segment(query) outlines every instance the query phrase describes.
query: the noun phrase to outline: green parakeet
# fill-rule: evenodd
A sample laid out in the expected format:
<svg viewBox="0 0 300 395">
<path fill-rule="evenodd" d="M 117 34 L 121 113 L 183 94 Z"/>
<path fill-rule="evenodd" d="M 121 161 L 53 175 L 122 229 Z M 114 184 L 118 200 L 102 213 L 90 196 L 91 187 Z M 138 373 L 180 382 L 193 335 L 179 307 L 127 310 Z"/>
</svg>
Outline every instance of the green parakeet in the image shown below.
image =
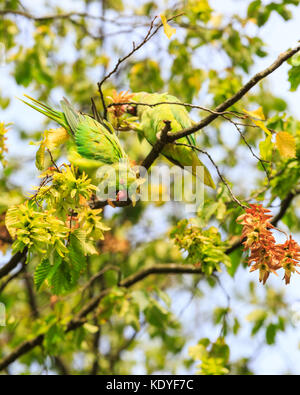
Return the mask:
<svg viewBox="0 0 300 395">
<path fill-rule="evenodd" d="M 184 106 L 165 104 L 152 107 L 140 105 L 136 106 L 136 114 L 139 120 L 139 124 L 133 128 L 153 146 L 157 140 L 157 134 L 163 130 L 165 120 L 171 121 L 171 133 L 179 131 L 192 126 L 193 122 Z M 210 173 L 198 157 L 197 152 L 191 148 L 168 143 L 163 149 L 162 154 L 169 160 L 182 168 L 191 166 L 192 174 L 200 178 L 205 185 L 215 188 L 215 185 Z M 139 103 L 153 104 L 163 102 L 180 102 L 177 98 L 167 93 L 159 94 L 152 94 L 142 92 L 134 94 L 132 100 Z M 195 146 L 196 144 L 194 136 L 192 135 L 179 139 L 178 142 Z M 196 167 L 202 167 L 204 171 L 202 176 L 201 172 L 196 172 Z"/>
<path fill-rule="evenodd" d="M 129 160 L 120 143 L 111 124 L 104 120 L 100 123 L 91 117 L 77 112 L 66 99 L 61 101 L 62 111 L 57 111 L 42 103 L 30 97 L 25 95 L 32 103 L 24 101 L 23 102 L 56 122 L 64 128 L 69 133 L 69 144 L 68 155 L 70 162 L 82 170 L 90 174 L 105 165 L 110 166 L 108 173 L 100 172 L 100 180 L 98 177 L 98 181 L 102 182 L 106 180 L 107 184 L 111 186 L 115 178 L 116 190 L 123 191 L 133 186 L 141 184 L 141 180 L 138 179 L 136 174 L 129 164 Z M 115 177 L 113 177 L 114 171 L 110 171 L 115 169 Z"/>
</svg>

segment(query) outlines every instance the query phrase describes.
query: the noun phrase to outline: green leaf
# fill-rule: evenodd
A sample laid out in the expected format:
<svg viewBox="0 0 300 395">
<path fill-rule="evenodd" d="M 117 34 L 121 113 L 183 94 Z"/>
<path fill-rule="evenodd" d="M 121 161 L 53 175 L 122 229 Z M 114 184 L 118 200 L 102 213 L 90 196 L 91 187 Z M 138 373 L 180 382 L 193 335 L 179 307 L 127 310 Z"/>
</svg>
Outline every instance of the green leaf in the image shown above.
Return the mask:
<svg viewBox="0 0 300 395">
<path fill-rule="evenodd" d="M 37 290 L 39 290 L 44 282 L 48 277 L 51 271 L 52 267 L 48 259 L 43 259 L 37 267 L 34 274 L 34 283 L 36 287 Z"/>
<path fill-rule="evenodd" d="M 268 160 L 269 162 L 272 158 L 273 146 L 272 140 L 272 136 L 268 136 L 265 140 L 260 142 L 259 145 L 260 151 L 260 155 L 263 160 Z"/>
<path fill-rule="evenodd" d="M 271 345 L 275 343 L 276 334 L 277 330 L 277 326 L 274 324 L 269 324 L 266 330 L 266 340 L 268 345 Z"/>
<path fill-rule="evenodd" d="M 56 261 L 49 274 L 48 278 L 50 287 L 54 295 L 60 295 L 66 293 L 72 289 L 72 278 L 70 273 L 71 271 L 66 261 L 63 261 L 61 257 L 56 257 Z"/>
<path fill-rule="evenodd" d="M 69 256 L 72 266 L 71 265 L 72 270 L 71 271 L 72 281 L 74 284 L 78 281 L 80 274 L 86 270 L 87 263 L 87 259 L 85 255 L 85 251 L 84 249 L 86 244 L 81 242 L 83 241 L 77 237 L 75 232 L 74 233 L 70 235 L 69 250 Z"/>
<path fill-rule="evenodd" d="M 70 235 L 69 250 L 69 256 L 72 263 L 78 267 L 79 271 L 85 268 L 86 264 L 85 247 L 85 241 L 82 237 L 78 237 L 79 233 L 80 232 L 75 232 Z"/>
<path fill-rule="evenodd" d="M 36 154 L 36 162 L 35 162 L 37 169 L 41 171 L 44 170 L 45 166 L 45 156 L 46 142 L 44 139 L 41 143 L 39 148 Z"/>
<path fill-rule="evenodd" d="M 261 0 L 256 0 L 252 2 L 251 2 L 249 6 L 248 5 L 248 9 L 247 13 L 249 19 L 250 18 L 254 17 L 257 13 L 257 12 L 261 6 Z"/>
<path fill-rule="evenodd" d="M 168 313 L 163 307 L 156 302 L 152 301 L 145 311 L 145 316 L 148 322 L 152 325 L 161 328 L 162 326 L 163 325 L 167 323 L 166 320 Z"/>
<path fill-rule="evenodd" d="M 290 90 L 295 92 L 300 84 L 300 66 L 296 66 L 291 68 L 288 73 L 289 77 L 288 79 L 291 85 L 291 86 Z"/>
<path fill-rule="evenodd" d="M 231 277 L 235 277 L 234 276 L 242 260 L 243 250 L 242 248 L 239 248 L 230 254 L 231 264 L 231 266 L 227 267 L 227 271 Z"/>
<path fill-rule="evenodd" d="M 195 360 L 202 360 L 200 359 L 204 358 L 202 357 L 207 355 L 206 347 L 204 345 L 200 344 L 197 344 L 199 345 L 189 347 L 188 352 L 191 358 Z"/>
<path fill-rule="evenodd" d="M 65 333 L 63 327 L 58 325 L 59 324 L 55 324 L 50 327 L 45 334 L 44 340 L 43 344 L 45 348 L 45 351 L 51 355 L 56 355 L 60 353 L 60 350 L 64 344 Z"/>
<path fill-rule="evenodd" d="M 92 334 L 97 334 L 95 333 L 99 332 L 99 327 L 88 323 L 85 323 L 83 326 L 88 332 Z"/>
<path fill-rule="evenodd" d="M 5 224 L 12 238 L 13 236 L 13 239 L 16 235 L 16 229 L 20 222 L 19 214 L 19 210 L 18 206 L 13 206 L 8 209 L 8 210 L 5 217 Z"/>
</svg>

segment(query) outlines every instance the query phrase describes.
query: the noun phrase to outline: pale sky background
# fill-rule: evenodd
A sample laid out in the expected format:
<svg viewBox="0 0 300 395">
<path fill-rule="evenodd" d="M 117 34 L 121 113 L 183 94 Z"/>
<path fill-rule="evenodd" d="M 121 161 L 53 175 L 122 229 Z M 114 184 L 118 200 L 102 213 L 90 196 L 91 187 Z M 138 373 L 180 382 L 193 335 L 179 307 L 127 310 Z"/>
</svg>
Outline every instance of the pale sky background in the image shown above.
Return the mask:
<svg viewBox="0 0 300 395">
<path fill-rule="evenodd" d="M 232 297 L 231 308 L 240 318 L 241 322 L 245 327 L 238 337 L 228 338 L 231 349 L 231 359 L 234 360 L 241 356 L 251 355 L 253 351 L 260 348 L 264 335 L 258 336 L 253 340 L 250 336 L 250 327 L 245 322 L 245 317 L 253 308 L 249 310 L 249 305 L 242 302 L 233 295 L 238 294 L 243 295 L 250 278 L 256 282 L 259 293 L 264 294 L 264 287 L 258 283 L 258 273 L 249 274 L 247 270 L 240 268 L 234 279 L 225 273 L 221 277 L 222 284 L 228 294 Z M 278 374 L 288 372 L 300 375 L 300 357 L 299 346 L 300 338 L 299 327 L 279 335 L 276 346 L 264 347 L 259 354 L 252 367 L 257 374 Z M 184 353 L 187 357 L 187 347 L 194 344 L 202 337 L 209 337 L 213 340 L 217 338 L 220 328 L 216 328 L 209 324 L 208 318 L 215 306 L 226 305 L 226 294 L 218 288 L 212 292 L 204 283 L 200 283 L 199 288 L 209 296 L 198 300 L 189 305 L 180 318 L 183 323 L 188 340 Z M 267 66 L 277 57 L 279 53 L 293 46 L 300 38 L 299 26 L 300 20 L 300 8 L 292 7 L 294 18 L 288 22 L 283 21 L 277 14 L 273 13 L 269 23 L 260 29 L 260 35 L 267 44 L 269 56 L 262 59 L 257 58 L 255 64 L 251 70 L 251 75 Z M 14 98 L 8 110 L 0 113 L 0 120 L 11 122 L 28 130 L 34 130 L 42 125 L 43 117 L 27 109 L 24 109 L 24 105 Z M 287 77 L 288 65 L 283 65 L 280 69 L 271 75 L 268 80 L 273 92 L 287 100 L 293 114 L 298 115 L 300 103 L 300 89 L 294 93 L 290 92 Z M 25 93 L 31 94 L 32 90 L 16 86 L 9 74 L 10 66 L 0 67 L 0 90 L 6 95 L 20 97 Z M 238 13 L 244 16 L 249 2 L 242 0 L 211 0 L 211 6 L 226 14 Z M 291 285 L 286 288 L 281 279 L 274 276 L 268 282 L 277 289 L 284 289 L 291 304 L 295 303 L 300 297 L 300 276 L 293 276 Z M 16 139 L 13 130 L 8 139 L 9 153 L 14 156 L 21 155 L 30 159 L 34 156 L 36 148 Z M 37 171 L 33 172 L 31 163 L 27 163 L 14 178 L 15 182 L 21 185 L 28 185 L 27 191 L 37 180 Z M 191 294 L 183 290 L 177 289 L 171 292 L 174 299 L 173 310 L 176 315 L 188 304 Z M 166 225 L 161 220 L 161 212 L 151 208 L 148 213 L 148 218 L 154 228 L 162 232 L 166 231 Z M 76 10 L 81 2 L 64 1 L 64 7 Z M 142 350 L 133 354 L 129 353 L 122 358 L 138 358 L 142 361 L 144 357 Z M 35 14 L 42 14 L 46 13 L 37 0 L 34 4 Z M 144 373 L 143 368 L 137 366 L 133 371 L 137 374 Z M 22 1 L 29 9 L 33 9 L 32 1 Z M 53 96 L 54 102 L 59 100 L 61 92 L 56 92 Z M 142 50 L 151 52 L 156 49 L 150 45 Z M 244 169 L 240 168 L 236 170 L 236 176 L 240 176 Z M 8 256 L 0 258 L 0 262 L 7 262 Z M 31 33 L 29 29 L 25 34 L 29 38 Z M 72 58 L 72 52 L 64 55 Z M 299 235 L 295 235 L 296 240 L 300 241 Z M 27 26 L 27 21 L 20 22 Z M 129 41 L 124 36 L 124 42 Z M 254 25 L 249 29 L 256 29 Z"/>
</svg>

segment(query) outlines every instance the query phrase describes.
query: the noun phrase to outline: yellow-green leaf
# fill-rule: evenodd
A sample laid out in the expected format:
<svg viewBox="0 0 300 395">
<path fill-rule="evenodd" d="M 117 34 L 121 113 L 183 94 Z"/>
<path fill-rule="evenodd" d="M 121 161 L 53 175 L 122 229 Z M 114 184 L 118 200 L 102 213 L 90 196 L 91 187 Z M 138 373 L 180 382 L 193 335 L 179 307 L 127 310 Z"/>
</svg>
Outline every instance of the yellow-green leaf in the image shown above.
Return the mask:
<svg viewBox="0 0 300 395">
<path fill-rule="evenodd" d="M 266 319 L 267 315 L 266 311 L 265 311 L 261 309 L 258 309 L 251 312 L 251 313 L 247 315 L 246 320 L 250 322 L 260 321 Z"/>
<path fill-rule="evenodd" d="M 268 136 L 272 136 L 271 132 L 268 129 L 264 124 L 262 121 L 259 121 L 252 119 L 252 122 L 257 126 L 261 128 Z"/>
<path fill-rule="evenodd" d="M 160 16 L 163 24 L 164 30 L 164 32 L 169 39 L 176 33 L 176 29 L 172 27 L 169 25 L 165 16 L 166 15 L 161 14 Z"/>
<path fill-rule="evenodd" d="M 296 156 L 296 143 L 295 139 L 292 135 L 287 132 L 278 132 L 276 135 L 276 147 L 277 147 L 279 151 L 281 156 L 286 159 L 291 158 L 295 158 Z"/>
<path fill-rule="evenodd" d="M 53 150 L 63 144 L 68 140 L 69 136 L 69 135 L 65 128 L 61 127 L 57 129 L 51 129 L 45 132 L 46 140 L 46 145 L 49 150 Z"/>
<path fill-rule="evenodd" d="M 264 114 L 263 111 L 262 107 L 260 107 L 254 111 L 248 111 L 244 109 L 243 111 L 252 118 L 254 118 L 264 121 L 266 119 Z"/>
<path fill-rule="evenodd" d="M 8 210 L 5 217 L 5 224 L 12 238 L 14 238 L 16 235 L 16 229 L 20 221 L 19 220 L 19 207 L 17 206 L 11 206 Z"/>
<path fill-rule="evenodd" d="M 208 355 L 207 354 L 206 348 L 203 345 L 199 344 L 198 345 L 189 347 L 188 352 L 191 358 L 195 360 L 201 360 L 203 357 L 204 356 Z"/>
<path fill-rule="evenodd" d="M 265 140 L 260 142 L 259 145 L 260 151 L 260 155 L 263 160 L 267 160 L 270 161 L 272 157 L 273 145 L 272 140 L 272 136 L 268 136 Z"/>
<path fill-rule="evenodd" d="M 88 323 L 86 323 L 83 325 L 86 330 L 92 334 L 96 334 L 99 330 L 99 327 Z"/>
<path fill-rule="evenodd" d="M 37 169 L 41 171 L 44 170 L 45 164 L 45 155 L 46 143 L 44 139 L 41 143 L 39 148 L 36 154 L 36 162 L 35 162 Z"/>
</svg>

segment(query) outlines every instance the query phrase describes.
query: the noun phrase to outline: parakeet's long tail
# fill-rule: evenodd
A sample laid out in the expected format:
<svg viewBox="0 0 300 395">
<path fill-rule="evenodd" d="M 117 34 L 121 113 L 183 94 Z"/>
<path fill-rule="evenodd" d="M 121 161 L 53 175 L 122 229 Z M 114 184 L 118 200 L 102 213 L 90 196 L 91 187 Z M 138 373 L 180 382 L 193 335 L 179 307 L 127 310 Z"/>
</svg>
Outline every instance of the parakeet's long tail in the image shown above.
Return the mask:
<svg viewBox="0 0 300 395">
<path fill-rule="evenodd" d="M 183 166 L 182 164 L 170 156 L 166 154 L 163 155 L 169 160 L 169 161 L 183 169 L 188 169 L 188 167 L 192 168 L 191 169 L 190 173 L 191 172 L 194 176 L 198 178 L 206 185 L 214 189 L 216 188 L 215 184 L 208 170 L 205 165 L 201 162 L 199 158 L 195 157 L 194 156 L 192 166 Z M 203 171 L 203 172 L 198 170 L 199 168 L 204 170 Z"/>
<path fill-rule="evenodd" d="M 216 186 L 208 170 L 198 157 L 197 149 L 193 148 L 194 154 L 193 159 L 192 174 L 195 176 L 201 179 L 204 183 L 206 185 L 214 189 L 216 188 Z M 188 143 L 192 146 L 196 144 L 195 139 L 190 136 L 185 137 L 187 138 Z M 200 171 L 200 176 L 198 168 L 203 169 L 201 170 Z"/>
<path fill-rule="evenodd" d="M 45 104 L 27 95 L 23 95 L 28 99 L 33 103 L 31 103 L 21 99 L 20 100 L 35 110 L 43 114 L 49 118 L 55 121 L 66 129 L 69 133 L 73 134 L 72 127 L 64 113 L 52 109 L 52 108 Z M 71 106 L 68 103 L 68 105 L 70 108 Z M 66 105 L 67 106 L 67 102 Z"/>
<path fill-rule="evenodd" d="M 65 117 L 70 127 L 74 135 L 78 127 L 80 118 L 80 114 L 75 110 L 66 98 L 65 98 L 60 102 L 63 110 L 63 114 Z"/>
</svg>

